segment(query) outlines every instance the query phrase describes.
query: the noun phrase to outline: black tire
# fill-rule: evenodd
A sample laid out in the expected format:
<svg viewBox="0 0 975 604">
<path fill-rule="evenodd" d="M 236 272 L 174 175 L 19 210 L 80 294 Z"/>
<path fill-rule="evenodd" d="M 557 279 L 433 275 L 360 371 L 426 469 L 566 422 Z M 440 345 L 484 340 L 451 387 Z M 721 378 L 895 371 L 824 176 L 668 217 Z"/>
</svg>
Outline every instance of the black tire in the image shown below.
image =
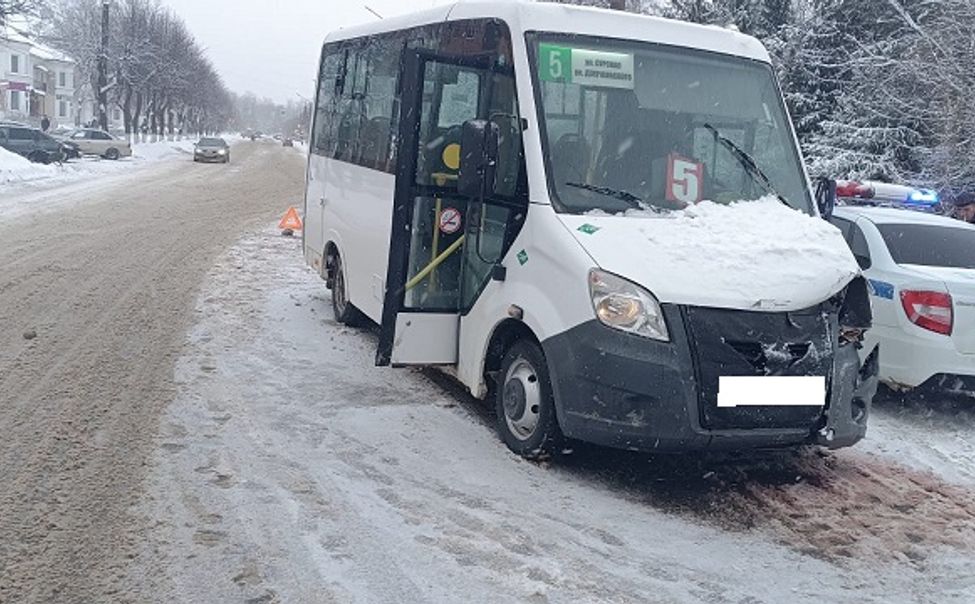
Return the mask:
<svg viewBox="0 0 975 604">
<path fill-rule="evenodd" d="M 109 160 L 118 160 L 120 156 L 119 150 L 115 148 L 109 148 L 105 153 L 104 157 Z"/>
<path fill-rule="evenodd" d="M 355 327 L 363 324 L 364 316 L 349 300 L 345 284 L 344 268 L 340 256 L 336 255 L 332 261 L 331 294 L 333 314 L 337 322 L 351 327 Z"/>
<path fill-rule="evenodd" d="M 537 459 L 546 457 L 557 451 L 565 441 L 558 424 L 554 395 L 547 365 L 543 351 L 534 341 L 523 339 L 517 341 L 508 349 L 503 357 L 496 387 L 496 397 L 495 406 L 498 432 L 501 438 L 511 451 L 527 459 Z M 531 422 L 534 414 L 534 426 L 529 430 Z"/>
<path fill-rule="evenodd" d="M 40 151 L 36 151 L 28 154 L 27 159 L 33 163 L 48 164 L 50 163 L 50 158 L 48 154 L 44 152 Z"/>
</svg>

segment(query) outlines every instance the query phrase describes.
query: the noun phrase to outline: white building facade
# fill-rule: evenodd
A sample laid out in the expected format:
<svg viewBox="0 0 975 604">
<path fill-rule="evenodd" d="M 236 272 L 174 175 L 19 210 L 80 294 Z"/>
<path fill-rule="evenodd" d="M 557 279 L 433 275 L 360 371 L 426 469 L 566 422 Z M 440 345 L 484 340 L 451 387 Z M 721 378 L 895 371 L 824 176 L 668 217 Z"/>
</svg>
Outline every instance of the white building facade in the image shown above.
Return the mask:
<svg viewBox="0 0 975 604">
<path fill-rule="evenodd" d="M 27 33 L 25 24 L 13 25 L 0 27 L 0 121 L 15 121 L 39 126 L 44 117 L 48 118 L 51 129 L 84 126 L 97 119 L 96 104 L 91 86 L 82 75 L 72 57 L 36 41 Z M 109 107 L 109 126 L 114 128 L 121 124 L 122 116 L 114 104 Z"/>
<path fill-rule="evenodd" d="M 34 81 L 34 73 L 31 54 L 31 46 L 29 42 L 0 34 L 0 120 L 26 120 L 30 114 L 30 102 Z"/>
</svg>

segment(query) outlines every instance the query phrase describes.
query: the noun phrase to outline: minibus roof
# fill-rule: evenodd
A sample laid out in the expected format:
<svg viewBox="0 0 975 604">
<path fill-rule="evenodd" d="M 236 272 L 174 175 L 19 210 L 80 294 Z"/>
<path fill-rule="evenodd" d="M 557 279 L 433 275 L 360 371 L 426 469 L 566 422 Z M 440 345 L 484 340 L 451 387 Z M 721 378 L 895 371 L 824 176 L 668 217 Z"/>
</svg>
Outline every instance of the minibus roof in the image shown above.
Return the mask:
<svg viewBox="0 0 975 604">
<path fill-rule="evenodd" d="M 463 2 L 339 30 L 327 35 L 326 42 L 356 38 L 440 22 L 479 18 L 497 18 L 506 22 L 515 37 L 530 31 L 538 31 L 577 34 L 629 40 L 635 40 L 703 50 L 748 58 L 768 63 L 770 59 L 767 51 L 757 39 L 729 29 L 605 9 L 561 4 L 523 1 L 504 2 Z"/>
</svg>

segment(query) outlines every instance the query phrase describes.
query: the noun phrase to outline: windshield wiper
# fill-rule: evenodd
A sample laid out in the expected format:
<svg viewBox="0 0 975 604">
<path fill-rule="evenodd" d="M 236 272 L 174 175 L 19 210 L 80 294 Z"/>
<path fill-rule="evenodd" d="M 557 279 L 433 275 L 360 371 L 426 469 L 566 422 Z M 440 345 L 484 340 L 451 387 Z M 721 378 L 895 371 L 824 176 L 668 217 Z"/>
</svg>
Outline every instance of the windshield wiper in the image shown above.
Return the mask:
<svg viewBox="0 0 975 604">
<path fill-rule="evenodd" d="M 630 205 L 634 209 L 660 213 L 662 210 L 647 203 L 644 199 L 629 192 L 622 190 L 613 189 L 608 187 L 593 185 L 585 183 L 565 182 L 566 185 L 572 187 L 594 192 L 606 196 L 623 201 Z"/>
<path fill-rule="evenodd" d="M 710 131 L 717 142 L 721 143 L 738 161 L 745 171 L 752 179 L 763 187 L 767 193 L 774 196 L 783 204 L 790 208 L 795 209 L 775 188 L 771 181 L 758 165 L 754 158 L 742 149 L 734 142 L 721 134 L 715 127 L 708 123 L 704 123 L 703 127 Z"/>
</svg>

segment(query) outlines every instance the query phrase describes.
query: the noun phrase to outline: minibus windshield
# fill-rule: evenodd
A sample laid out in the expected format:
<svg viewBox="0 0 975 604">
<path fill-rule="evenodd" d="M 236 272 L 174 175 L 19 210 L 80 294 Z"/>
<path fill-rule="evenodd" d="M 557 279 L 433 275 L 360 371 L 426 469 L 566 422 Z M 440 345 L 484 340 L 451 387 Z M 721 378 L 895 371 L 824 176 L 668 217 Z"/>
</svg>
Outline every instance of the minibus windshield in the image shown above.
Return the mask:
<svg viewBox="0 0 975 604">
<path fill-rule="evenodd" d="M 654 44 L 574 36 L 532 35 L 531 39 L 548 174 L 553 200 L 558 210 L 571 213 L 602 212 L 616 214 L 637 211 L 666 212 L 705 200 L 726 204 L 772 196 L 803 212 L 812 213 L 812 204 L 781 95 L 769 65 L 752 60 Z"/>
</svg>

